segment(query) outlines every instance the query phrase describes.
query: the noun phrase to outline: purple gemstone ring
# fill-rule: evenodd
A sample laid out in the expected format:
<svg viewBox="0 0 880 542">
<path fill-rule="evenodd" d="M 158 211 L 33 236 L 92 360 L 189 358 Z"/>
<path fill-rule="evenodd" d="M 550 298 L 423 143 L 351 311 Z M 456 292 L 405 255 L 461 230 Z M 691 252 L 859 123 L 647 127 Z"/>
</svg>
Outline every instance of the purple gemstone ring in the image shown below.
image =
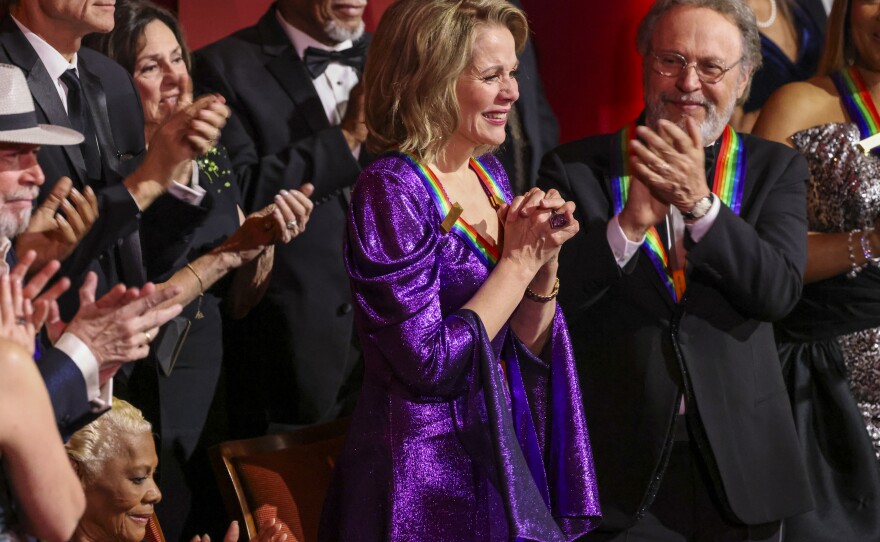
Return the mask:
<svg viewBox="0 0 880 542">
<path fill-rule="evenodd" d="M 549 223 L 551 228 L 555 229 L 562 228 L 568 225 L 569 221 L 564 214 L 558 214 L 554 212 L 549 219 Z"/>
</svg>

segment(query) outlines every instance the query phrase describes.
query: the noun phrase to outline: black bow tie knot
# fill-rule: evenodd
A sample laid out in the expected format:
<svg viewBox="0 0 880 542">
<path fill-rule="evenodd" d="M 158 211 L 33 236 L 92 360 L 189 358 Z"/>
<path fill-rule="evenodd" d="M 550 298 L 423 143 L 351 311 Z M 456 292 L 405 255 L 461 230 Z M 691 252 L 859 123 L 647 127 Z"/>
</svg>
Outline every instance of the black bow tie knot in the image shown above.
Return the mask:
<svg viewBox="0 0 880 542">
<path fill-rule="evenodd" d="M 365 58 L 366 48 L 365 42 L 359 41 L 349 48 L 339 51 L 332 51 L 309 47 L 304 51 L 304 61 L 311 77 L 314 79 L 323 74 L 330 63 L 334 62 L 354 68 L 360 72 L 362 71 Z"/>
</svg>

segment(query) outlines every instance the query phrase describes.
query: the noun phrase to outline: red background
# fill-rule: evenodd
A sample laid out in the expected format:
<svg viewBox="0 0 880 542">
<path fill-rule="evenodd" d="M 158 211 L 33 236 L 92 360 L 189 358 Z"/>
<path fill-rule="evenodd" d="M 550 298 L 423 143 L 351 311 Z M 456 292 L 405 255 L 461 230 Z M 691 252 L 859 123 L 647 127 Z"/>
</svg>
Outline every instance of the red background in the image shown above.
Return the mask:
<svg viewBox="0 0 880 542">
<path fill-rule="evenodd" d="M 651 0 L 521 0 L 532 25 L 534 43 L 538 53 L 540 69 L 547 96 L 560 122 L 562 141 L 615 130 L 636 116 L 642 107 L 640 58 L 635 51 L 635 32 L 639 21 L 651 5 Z M 196 49 L 243 27 L 254 24 L 271 4 L 271 0 L 157 0 L 162 4 L 178 11 L 192 49 Z M 365 17 L 368 30 L 374 29 L 383 11 L 394 0 L 369 0 Z"/>
</svg>

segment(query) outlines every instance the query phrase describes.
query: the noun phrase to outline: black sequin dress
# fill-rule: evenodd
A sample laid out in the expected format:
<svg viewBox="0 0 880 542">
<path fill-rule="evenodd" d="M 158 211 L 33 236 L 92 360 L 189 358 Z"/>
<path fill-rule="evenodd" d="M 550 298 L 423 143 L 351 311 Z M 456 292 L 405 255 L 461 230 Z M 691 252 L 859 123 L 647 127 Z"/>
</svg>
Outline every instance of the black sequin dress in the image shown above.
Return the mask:
<svg viewBox="0 0 880 542">
<path fill-rule="evenodd" d="M 852 279 L 845 274 L 805 286 L 802 299 L 793 312 L 776 326 L 778 346 L 801 445 L 810 474 L 816 506 L 814 511 L 786 520 L 786 540 L 801 542 L 822 541 L 880 542 L 880 467 L 866 427 L 865 409 L 856 402 L 877 405 L 880 398 L 880 381 L 864 374 L 875 374 L 880 367 L 880 351 L 875 340 L 880 324 L 880 269 L 871 265 Z M 812 176 L 807 193 L 808 216 L 812 232 L 842 232 L 871 225 L 880 210 L 880 158 L 860 153 L 854 146 L 861 138 L 855 124 L 828 124 L 801 131 L 792 136 L 793 145 L 808 159 Z M 874 341 L 869 355 L 864 350 L 865 339 Z"/>
</svg>

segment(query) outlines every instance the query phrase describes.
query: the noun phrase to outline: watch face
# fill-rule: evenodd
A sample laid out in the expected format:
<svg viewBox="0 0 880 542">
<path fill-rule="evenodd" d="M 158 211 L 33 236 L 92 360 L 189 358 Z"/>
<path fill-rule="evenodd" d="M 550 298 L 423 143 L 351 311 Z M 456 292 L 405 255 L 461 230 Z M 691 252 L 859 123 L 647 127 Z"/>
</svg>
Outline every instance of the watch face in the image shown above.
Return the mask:
<svg viewBox="0 0 880 542">
<path fill-rule="evenodd" d="M 713 201 L 712 196 L 710 195 L 699 200 L 690 211 L 686 214 L 688 219 L 697 219 L 702 217 L 708 212 L 712 205 Z"/>
</svg>

